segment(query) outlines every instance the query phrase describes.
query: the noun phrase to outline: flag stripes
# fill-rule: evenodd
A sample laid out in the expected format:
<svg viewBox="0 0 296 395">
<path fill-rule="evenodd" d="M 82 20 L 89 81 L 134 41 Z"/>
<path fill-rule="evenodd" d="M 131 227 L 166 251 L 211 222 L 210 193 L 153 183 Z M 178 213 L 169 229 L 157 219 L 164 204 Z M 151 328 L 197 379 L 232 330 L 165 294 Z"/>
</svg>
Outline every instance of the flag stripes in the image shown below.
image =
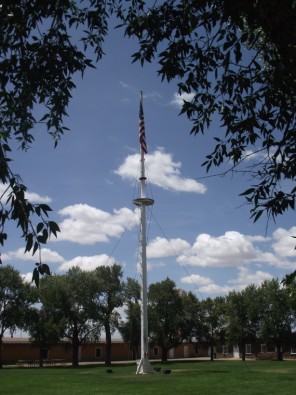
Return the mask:
<svg viewBox="0 0 296 395">
<path fill-rule="evenodd" d="M 144 115 L 142 101 L 142 94 L 141 96 L 140 104 L 139 117 L 139 140 L 141 149 L 143 152 L 143 153 L 147 154 L 148 151 L 146 141 L 145 132 Z"/>
</svg>

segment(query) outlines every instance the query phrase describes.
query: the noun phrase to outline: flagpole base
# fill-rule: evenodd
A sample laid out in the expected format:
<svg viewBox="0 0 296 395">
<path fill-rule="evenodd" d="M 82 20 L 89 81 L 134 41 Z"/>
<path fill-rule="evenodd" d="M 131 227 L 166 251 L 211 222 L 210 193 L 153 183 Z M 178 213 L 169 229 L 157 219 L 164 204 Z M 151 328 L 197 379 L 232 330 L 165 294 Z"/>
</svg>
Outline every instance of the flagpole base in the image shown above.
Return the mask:
<svg viewBox="0 0 296 395">
<path fill-rule="evenodd" d="M 142 360 L 137 361 L 137 369 L 136 374 L 149 374 L 154 373 L 154 371 L 152 367 L 148 358 L 146 357 L 144 357 L 140 359 Z"/>
</svg>

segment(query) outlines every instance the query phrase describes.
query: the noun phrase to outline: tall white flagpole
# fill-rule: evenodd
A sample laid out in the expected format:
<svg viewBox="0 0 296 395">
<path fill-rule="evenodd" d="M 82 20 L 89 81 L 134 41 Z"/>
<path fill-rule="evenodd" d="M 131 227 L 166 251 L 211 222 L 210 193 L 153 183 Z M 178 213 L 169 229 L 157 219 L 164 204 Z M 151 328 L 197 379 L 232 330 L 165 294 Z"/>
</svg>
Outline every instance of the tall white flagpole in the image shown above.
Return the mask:
<svg viewBox="0 0 296 395">
<path fill-rule="evenodd" d="M 141 213 L 141 230 L 140 234 L 141 250 L 141 267 L 142 271 L 141 276 L 142 283 L 141 284 L 141 358 L 137 367 L 137 374 L 144 374 L 153 373 L 153 370 L 149 360 L 148 339 L 148 313 L 147 290 L 147 270 L 146 247 L 146 206 L 154 205 L 154 200 L 146 197 L 146 186 L 145 163 L 145 153 L 147 153 L 147 148 L 145 136 L 145 132 L 143 108 L 143 94 L 141 91 L 139 122 L 139 137 L 140 143 L 141 165 L 141 174 L 139 179 L 141 186 L 141 197 L 133 200 L 135 205 L 140 207 Z"/>
</svg>

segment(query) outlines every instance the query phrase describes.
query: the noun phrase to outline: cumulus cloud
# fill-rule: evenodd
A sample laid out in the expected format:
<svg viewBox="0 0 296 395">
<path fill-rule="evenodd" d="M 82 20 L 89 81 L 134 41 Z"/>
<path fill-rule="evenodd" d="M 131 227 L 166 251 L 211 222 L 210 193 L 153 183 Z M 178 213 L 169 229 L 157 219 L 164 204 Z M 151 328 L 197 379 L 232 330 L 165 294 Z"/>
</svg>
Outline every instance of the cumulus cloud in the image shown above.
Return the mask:
<svg viewBox="0 0 296 395">
<path fill-rule="evenodd" d="M 171 239 L 169 240 L 161 237 L 157 237 L 148 244 L 147 249 L 147 256 L 150 258 L 157 258 L 178 255 L 183 252 L 190 248 L 190 244 L 186 241 L 179 238 L 175 239 Z"/>
<path fill-rule="evenodd" d="M 180 108 L 183 106 L 184 102 L 184 101 L 191 102 L 194 96 L 194 94 L 192 93 L 182 93 L 181 95 L 177 93 L 175 93 L 173 98 L 170 103 L 172 105 L 176 106 Z"/>
<path fill-rule="evenodd" d="M 201 276 L 197 274 L 194 274 L 189 276 L 183 277 L 180 279 L 181 283 L 186 284 L 193 284 L 198 286 L 203 285 L 203 286 L 206 285 L 212 284 L 212 279 L 209 277 L 207 277 Z"/>
<path fill-rule="evenodd" d="M 226 285 L 219 285 L 214 282 L 210 277 L 205 277 L 195 274 L 188 276 L 180 278 L 181 283 L 186 284 L 193 285 L 198 289 L 201 294 L 216 295 L 223 294 L 227 294 L 233 290 L 240 291 L 244 289 L 248 286 L 252 284 L 259 286 L 263 282 L 266 280 L 270 280 L 274 277 L 270 273 L 258 270 L 259 271 L 251 272 L 247 267 L 238 267 L 238 274 L 236 278 L 228 280 Z"/>
<path fill-rule="evenodd" d="M 28 272 L 30 273 L 22 274 L 21 276 L 23 280 L 25 283 L 30 283 L 28 284 L 32 283 L 32 272 Z"/>
<path fill-rule="evenodd" d="M 247 236 L 235 231 L 229 231 L 221 236 L 215 237 L 208 234 L 202 234 L 198 235 L 190 251 L 178 257 L 178 261 L 183 264 L 193 265 L 207 267 L 205 266 L 216 267 L 235 267 L 247 263 L 262 260 L 262 252 L 254 246 Z"/>
<path fill-rule="evenodd" d="M 284 257 L 291 257 L 295 258 L 296 255 L 295 252 L 296 239 L 291 236 L 296 236 L 296 227 L 292 227 L 292 228 L 287 230 L 282 228 L 278 228 L 277 230 L 273 232 L 273 238 L 275 241 L 272 247 L 275 253 Z"/>
<path fill-rule="evenodd" d="M 154 262 L 152 263 L 148 261 L 146 266 L 147 270 L 147 272 L 154 270 L 156 270 L 162 267 L 164 267 L 166 266 L 164 262 L 158 261 L 160 262 Z M 138 274 L 141 274 L 142 272 L 142 266 L 141 262 L 138 262 L 136 265 L 136 270 Z"/>
<path fill-rule="evenodd" d="M 234 290 L 233 286 L 223 285 L 222 286 L 217 284 L 212 283 L 201 287 L 199 289 L 200 293 L 212 295 L 220 295 L 225 294 L 225 295 Z M 245 287 L 241 286 L 235 288 L 237 290 L 241 290 Z"/>
<path fill-rule="evenodd" d="M 147 170 L 146 174 L 150 183 L 167 190 L 182 192 L 205 193 L 206 189 L 205 185 L 191 178 L 184 178 L 181 174 L 181 162 L 174 162 L 171 154 L 166 153 L 162 150 L 158 149 L 152 154 L 147 154 L 145 157 L 145 161 Z M 114 173 L 122 177 L 123 179 L 134 180 L 139 178 L 140 160 L 140 154 L 132 154 L 134 155 L 129 155 Z"/>
<path fill-rule="evenodd" d="M 36 256 L 29 253 L 25 253 L 23 248 L 19 248 L 19 249 L 15 251 L 11 251 L 7 253 L 2 254 L 2 257 L 3 261 L 19 260 L 26 261 L 35 262 L 39 260 Z M 64 262 L 64 258 L 55 251 L 53 251 L 47 248 L 42 248 L 42 261 L 46 263 L 60 263 Z"/>
<path fill-rule="evenodd" d="M 74 267 L 78 267 L 84 271 L 91 271 L 100 266 L 112 266 L 115 262 L 114 258 L 110 257 L 106 254 L 100 254 L 102 255 L 88 256 L 78 256 L 70 260 L 64 262 L 58 269 L 59 272 L 65 272 L 69 270 L 70 268 Z"/>
<path fill-rule="evenodd" d="M 61 230 L 57 241 L 65 240 L 81 244 L 93 244 L 97 242 L 108 242 L 111 237 L 120 237 L 125 229 L 131 229 L 136 223 L 136 212 L 133 211 L 127 208 L 123 208 L 113 211 L 113 213 L 106 212 L 86 204 L 77 204 L 68 206 L 59 211 L 60 216 L 66 217 L 59 225 Z"/>
<path fill-rule="evenodd" d="M 50 197 L 46 196 L 42 196 L 35 192 L 26 191 L 25 194 L 25 198 L 31 202 L 32 203 L 38 203 L 42 204 L 43 203 L 47 204 L 52 202 L 52 200 Z M 7 184 L 0 184 L 0 194 L 4 199 L 9 196 L 7 195 L 10 193 L 11 189 Z"/>
<path fill-rule="evenodd" d="M 214 236 L 207 234 L 200 234 L 196 237 L 196 241 L 191 245 L 186 241 L 180 238 L 168 240 L 164 238 L 158 237 L 151 241 L 147 247 L 147 255 L 151 258 L 156 258 L 173 256 L 177 256 L 177 262 L 182 265 L 187 265 L 203 267 L 239 267 L 243 265 L 258 263 L 276 267 L 287 271 L 296 267 L 294 246 L 295 241 L 290 234 L 296 234 L 296 228 L 285 230 L 280 228 L 274 232 L 272 238 L 266 238 L 254 235 L 252 236 L 242 234 L 236 231 L 227 231 L 224 235 Z M 268 243 L 269 247 L 262 249 L 258 248 L 257 243 Z M 257 275 L 262 274 L 259 271 Z"/>
<path fill-rule="evenodd" d="M 259 271 L 251 272 L 248 268 L 244 267 L 240 267 L 239 269 L 238 267 L 238 275 L 236 279 L 232 279 L 227 282 L 231 283 L 236 284 L 236 289 L 238 285 L 241 286 L 245 287 L 251 284 L 259 285 L 266 280 L 271 280 L 273 277 L 270 273 L 258 270 Z"/>
</svg>

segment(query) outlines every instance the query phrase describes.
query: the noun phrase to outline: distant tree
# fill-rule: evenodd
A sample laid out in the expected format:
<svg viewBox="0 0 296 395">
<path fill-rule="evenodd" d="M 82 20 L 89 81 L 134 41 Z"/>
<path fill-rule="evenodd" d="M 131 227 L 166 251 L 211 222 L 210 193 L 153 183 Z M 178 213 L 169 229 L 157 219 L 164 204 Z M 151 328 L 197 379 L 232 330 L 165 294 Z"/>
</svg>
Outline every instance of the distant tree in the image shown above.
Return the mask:
<svg viewBox="0 0 296 395">
<path fill-rule="evenodd" d="M 32 307 L 28 312 L 26 316 L 26 320 L 24 328 L 28 333 L 31 341 L 32 345 L 39 347 L 39 367 L 43 367 L 44 357 L 45 354 L 44 351 L 50 349 L 53 345 L 58 344 L 58 342 L 62 340 L 63 330 L 62 320 L 58 321 L 55 317 L 50 314 L 43 308 Z"/>
<path fill-rule="evenodd" d="M 188 328 L 187 321 L 188 317 L 184 313 L 184 307 L 182 297 L 182 292 L 176 288 L 175 282 L 167 278 L 168 279 L 149 285 L 148 298 L 148 309 L 149 331 L 149 336 L 152 344 L 160 346 L 162 351 L 161 358 L 163 362 L 167 360 L 167 355 L 169 350 L 178 345 L 189 336 L 188 330 L 192 333 L 192 327 Z"/>
<path fill-rule="evenodd" d="M 239 345 L 239 347 L 242 359 L 244 362 L 246 355 L 246 344 L 251 343 L 256 339 L 259 332 L 260 317 L 258 305 L 258 288 L 254 285 L 250 285 L 242 291 L 232 291 L 227 295 L 225 308 L 226 328 L 226 337 L 228 341 Z"/>
<path fill-rule="evenodd" d="M 295 302 L 293 305 L 293 299 L 291 298 L 287 288 L 282 287 L 280 283 L 276 278 L 263 283 L 259 289 L 261 302 L 260 306 L 261 312 L 261 325 L 260 329 L 261 335 L 266 341 L 272 341 L 276 347 L 278 360 L 283 360 L 283 349 L 285 344 L 291 337 L 292 332 L 295 328 L 296 320 L 296 315 Z"/>
<path fill-rule="evenodd" d="M 48 276 L 41 281 L 40 288 L 40 299 L 45 313 L 47 317 L 52 317 L 56 326 L 58 327 L 62 338 L 70 340 L 72 345 L 72 366 L 79 366 L 79 347 L 85 342 L 99 338 L 101 328 L 95 315 L 94 310 L 92 281 L 90 272 L 84 272 L 76 266 L 68 271 L 65 275 L 55 276 Z"/>
<path fill-rule="evenodd" d="M 181 332 L 184 340 L 190 341 L 194 338 L 198 338 L 202 331 L 203 324 L 202 323 L 203 316 L 202 315 L 202 308 L 201 303 L 195 295 L 191 292 L 187 292 L 183 290 L 178 290 L 180 296 L 182 301 L 182 309 L 183 315 L 182 320 L 180 324 L 180 334 Z"/>
<path fill-rule="evenodd" d="M 10 331 L 12 334 L 17 327 L 22 328 L 24 325 L 26 313 L 32 303 L 36 302 L 36 300 L 31 292 L 31 288 L 30 285 L 24 282 L 19 272 L 11 266 L 0 267 L 0 368 L 2 368 L 3 362 L 2 354 L 3 344 L 3 338 L 5 331 Z"/>
<path fill-rule="evenodd" d="M 219 131 L 214 138 L 215 144 L 213 151 L 207 155 L 204 165 L 207 171 L 214 167 L 222 167 L 220 175 L 237 172 L 248 175 L 251 185 L 242 194 L 251 206 L 251 217 L 256 221 L 265 211 L 269 219 L 295 208 L 296 141 L 295 136 L 296 110 L 296 31 L 295 27 L 296 13 L 296 0 L 242 0 L 238 1 L 224 0 L 167 0 L 160 2 L 136 1 L 119 14 L 127 36 L 139 39 L 139 49 L 132 57 L 143 65 L 156 59 L 159 65 L 158 73 L 162 80 L 177 81 L 180 94 L 192 94 L 191 98 L 185 100 L 181 111 L 193 122 L 191 133 L 196 134 L 203 133 L 210 128 L 215 117 L 220 120 Z"/>
<path fill-rule="evenodd" d="M 127 278 L 127 280 L 124 286 L 124 307 L 125 319 L 120 320 L 118 325 L 118 329 L 125 343 L 129 345 L 131 351 L 134 359 L 138 359 L 138 352 L 141 341 L 141 307 L 140 303 L 141 295 L 141 288 L 138 282 L 131 278 Z"/>
<path fill-rule="evenodd" d="M 118 326 L 119 318 L 120 314 L 115 310 L 123 305 L 123 284 L 122 279 L 123 273 L 120 265 L 115 264 L 111 266 L 98 266 L 91 274 L 94 286 L 95 285 L 93 302 L 95 303 L 98 320 L 104 329 L 106 338 L 106 353 L 105 364 L 110 366 L 111 362 L 112 334 Z"/>
<path fill-rule="evenodd" d="M 288 289 L 295 304 L 296 306 L 296 269 L 295 271 L 291 273 L 286 275 L 282 281 L 282 282 L 287 288 Z M 296 250 L 296 247 L 295 248 Z"/>
<path fill-rule="evenodd" d="M 217 297 L 213 299 L 209 298 L 201 301 L 202 319 L 202 330 L 200 334 L 199 338 L 208 342 L 210 346 L 210 357 L 212 362 L 214 359 L 214 350 L 215 346 L 225 335 L 225 297 Z"/>
</svg>

